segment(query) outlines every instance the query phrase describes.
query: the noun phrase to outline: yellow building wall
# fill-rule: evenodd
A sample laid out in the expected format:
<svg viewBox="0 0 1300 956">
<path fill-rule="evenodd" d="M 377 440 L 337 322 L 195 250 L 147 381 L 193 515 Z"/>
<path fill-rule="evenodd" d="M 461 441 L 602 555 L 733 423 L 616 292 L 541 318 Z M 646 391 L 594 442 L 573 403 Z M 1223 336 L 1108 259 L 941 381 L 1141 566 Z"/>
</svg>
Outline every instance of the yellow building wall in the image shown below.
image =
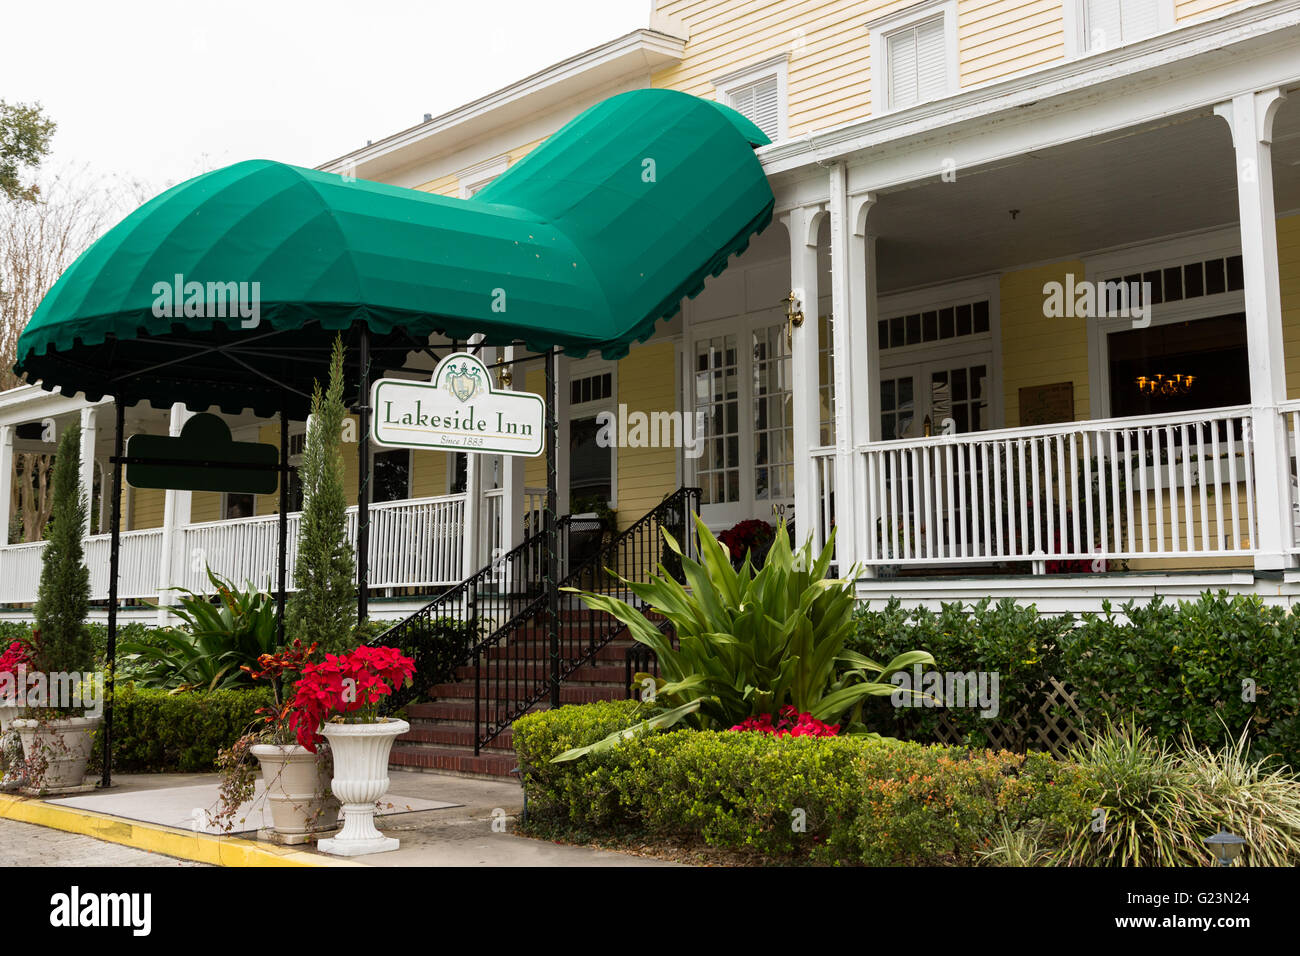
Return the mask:
<svg viewBox="0 0 1300 956">
<path fill-rule="evenodd" d="M 1288 399 L 1300 399 L 1300 214 L 1278 219 L 1277 227 L 1281 307 L 1284 343 L 1284 356 Z"/>
<path fill-rule="evenodd" d="M 677 460 L 680 450 L 674 447 L 618 448 L 617 471 L 617 507 L 619 528 L 627 527 L 657 505 L 677 487 Z M 675 345 L 670 341 L 649 343 L 635 348 L 617 366 L 618 403 L 627 405 L 628 412 L 674 411 L 677 405 L 675 366 Z"/>
<path fill-rule="evenodd" d="M 164 522 L 165 498 L 165 491 L 158 489 L 137 489 L 132 489 L 130 497 L 130 530 L 138 530 L 162 527 Z"/>
<path fill-rule="evenodd" d="M 459 184 L 458 177 L 454 174 L 449 174 L 415 187 L 420 190 L 451 197 L 459 197 Z"/>
<path fill-rule="evenodd" d="M 1175 21 L 1180 24 L 1184 22 L 1220 14 L 1245 5 L 1238 0 L 1176 0 L 1174 9 Z"/>
<path fill-rule="evenodd" d="M 1053 281 L 1065 282 L 1067 272 L 1082 278 L 1084 271 L 1082 262 L 1066 261 L 1004 274 L 1000 281 L 1000 310 L 1005 421 L 1008 428 L 1020 425 L 1019 390 L 1023 387 L 1069 382 L 1073 383 L 1075 421 L 1089 418 L 1089 382 L 1087 329 L 1085 319 L 1044 317 L 1044 284 Z"/>
<path fill-rule="evenodd" d="M 962 0 L 958 6 L 958 51 L 960 83 L 963 87 L 1004 78 L 1063 59 L 1066 55 L 1062 0 Z"/>
<path fill-rule="evenodd" d="M 192 497 L 191 506 L 191 522 L 199 523 L 217 520 L 221 518 L 221 506 L 222 494 L 215 492 L 195 492 Z"/>
<path fill-rule="evenodd" d="M 789 0 L 758 5 L 742 0 L 666 0 L 657 4 L 660 12 L 681 18 L 689 27 L 690 37 L 683 62 L 652 76 L 652 86 L 677 89 L 708 98 L 715 97 L 714 79 L 788 53 L 788 126 L 791 137 L 866 118 L 871 114 L 874 65 L 867 22 L 909 7 L 914 0 Z M 960 0 L 957 10 L 959 85 L 963 87 L 1000 79 L 1065 58 L 1063 8 L 1059 0 Z"/>
</svg>

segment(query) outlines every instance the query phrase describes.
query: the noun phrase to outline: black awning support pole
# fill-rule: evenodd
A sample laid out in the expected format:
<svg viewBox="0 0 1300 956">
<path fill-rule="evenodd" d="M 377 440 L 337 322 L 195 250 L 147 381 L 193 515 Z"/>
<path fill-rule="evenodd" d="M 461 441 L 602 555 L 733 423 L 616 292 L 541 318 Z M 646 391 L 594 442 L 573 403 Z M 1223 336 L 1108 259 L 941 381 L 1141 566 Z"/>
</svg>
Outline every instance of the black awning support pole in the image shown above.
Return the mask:
<svg viewBox="0 0 1300 956">
<path fill-rule="evenodd" d="M 112 736 L 113 702 L 115 683 L 115 661 L 117 638 L 118 587 L 120 554 L 122 467 L 125 405 L 115 399 L 115 423 L 110 532 L 110 555 L 106 659 L 107 683 L 103 728 L 103 764 L 101 788 L 109 788 L 112 784 Z"/>
<path fill-rule="evenodd" d="M 548 350 L 545 363 L 546 413 L 545 427 L 547 494 L 544 521 L 547 554 L 545 577 L 550 667 L 550 706 L 557 709 L 560 705 L 560 671 L 558 565 L 557 504 L 557 444 L 558 428 L 556 414 L 556 354 L 553 348 Z"/>
<path fill-rule="evenodd" d="M 278 539 L 277 594 L 277 647 L 283 649 L 286 644 L 285 623 L 287 584 L 287 566 L 288 508 L 289 502 L 288 487 L 290 475 L 288 468 L 289 421 L 288 414 L 288 398 L 285 394 L 280 413 L 280 451 Z"/>
<path fill-rule="evenodd" d="M 368 325 L 362 321 L 359 328 L 359 384 L 358 407 L 359 414 L 358 455 L 358 499 L 357 542 L 358 624 L 364 623 L 368 615 L 368 576 L 370 472 L 369 435 L 371 426 L 369 400 L 370 384 L 369 375 L 370 358 L 369 354 L 370 336 Z"/>
</svg>

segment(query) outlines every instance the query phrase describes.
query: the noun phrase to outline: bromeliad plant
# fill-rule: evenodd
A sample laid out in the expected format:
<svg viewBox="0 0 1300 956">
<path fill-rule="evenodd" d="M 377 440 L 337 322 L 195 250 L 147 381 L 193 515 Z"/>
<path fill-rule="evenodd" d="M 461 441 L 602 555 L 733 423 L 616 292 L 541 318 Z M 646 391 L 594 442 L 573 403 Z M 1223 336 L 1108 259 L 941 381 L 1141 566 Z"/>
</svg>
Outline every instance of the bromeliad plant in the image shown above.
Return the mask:
<svg viewBox="0 0 1300 956">
<path fill-rule="evenodd" d="M 265 655 L 275 653 L 277 636 L 276 605 L 272 595 L 251 587 L 243 591 L 208 567 L 207 574 L 218 600 L 181 588 L 179 607 L 171 610 L 184 624 L 183 628 L 163 629 L 157 635 L 163 646 L 152 643 L 124 642 L 119 649 L 121 653 L 134 656 L 132 670 L 141 686 L 174 690 L 196 689 L 213 690 L 249 684 L 251 669 Z"/>
<path fill-rule="evenodd" d="M 665 531 L 667 547 L 680 558 L 685 587 L 663 569 L 646 583 L 619 580 L 650 609 L 665 616 L 676 630 L 679 648 L 639 611 L 615 597 L 589 593 L 579 594 L 588 607 L 609 613 L 626 625 L 634 639 L 655 651 L 660 671 L 645 722 L 593 745 L 568 751 L 554 759 L 567 760 L 610 746 L 630 734 L 667 728 L 682 721 L 700 730 L 725 730 L 755 719 L 779 722 L 789 709 L 812 720 L 843 727 L 848 734 L 870 734 L 860 717 L 864 700 L 897 692 L 889 677 L 916 664 L 933 664 L 931 654 L 913 649 L 882 665 L 844 647 L 854 629 L 853 574 L 843 580 L 827 578 L 833 555 L 834 535 L 819 555 L 814 555 L 810 541 L 794 552 L 785 526 L 779 528 L 762 569 L 756 572 L 748 558 L 736 569 L 729 553 L 696 516 L 701 561 L 685 556 L 678 541 Z M 638 673 L 638 683 L 651 676 Z"/>
</svg>

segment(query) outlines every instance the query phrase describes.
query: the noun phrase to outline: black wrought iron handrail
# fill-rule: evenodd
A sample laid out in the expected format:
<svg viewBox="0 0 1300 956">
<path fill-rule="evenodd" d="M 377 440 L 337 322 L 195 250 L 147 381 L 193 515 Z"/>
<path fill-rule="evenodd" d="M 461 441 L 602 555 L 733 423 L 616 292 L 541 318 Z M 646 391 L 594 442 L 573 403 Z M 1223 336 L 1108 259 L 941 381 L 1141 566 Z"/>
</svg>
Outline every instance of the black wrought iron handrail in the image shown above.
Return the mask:
<svg viewBox="0 0 1300 956">
<path fill-rule="evenodd" d="M 577 607 L 569 594 L 562 602 L 569 619 L 565 627 L 556 622 L 557 646 L 552 647 L 545 594 L 541 594 L 501 627 L 478 642 L 473 649 L 475 692 L 475 754 L 586 664 L 594 662 L 599 652 L 624 630 L 624 625 L 610 615 Z M 608 542 L 603 542 L 564 574 L 557 586 L 628 598 L 620 579 L 644 581 L 662 565 L 669 574 L 680 575 L 680 559 L 663 543 L 662 529 L 672 533 L 689 557 L 695 554 L 695 530 L 692 518 L 699 510 L 701 491 L 697 488 L 681 488 Z M 571 556 L 575 550 L 575 524 L 568 525 L 566 538 Z"/>
<path fill-rule="evenodd" d="M 427 696 L 434 686 L 455 681 L 457 669 L 473 664 L 475 754 L 586 663 L 621 632 L 624 626 L 611 616 L 577 608 L 568 595 L 561 601 L 571 618 L 564 627 L 557 620 L 558 647 L 551 647 L 546 585 L 548 556 L 545 530 L 530 535 L 519 545 L 374 638 L 370 644 L 398 647 L 416 660 L 416 682 L 385 699 L 385 709 L 390 712 Z M 624 595 L 618 578 L 643 581 L 662 564 L 670 574 L 680 575 L 680 559 L 664 545 L 661 530 L 669 529 L 689 555 L 696 553 L 693 516 L 699 512 L 700 488 L 681 488 L 608 542 L 600 521 L 566 515 L 557 521 L 557 587 Z"/>
<path fill-rule="evenodd" d="M 410 687 L 401 688 L 385 700 L 385 712 L 392 712 L 413 701 L 426 698 L 431 687 L 455 680 L 455 669 L 467 665 L 485 626 L 495 629 L 497 621 L 516 616 L 516 607 L 534 601 L 543 591 L 545 564 L 547 560 L 545 534 L 539 531 L 528 536 L 518 545 L 462 581 L 444 591 L 423 607 L 369 641 L 370 645 L 397 647 L 416 661 L 416 679 Z M 569 520 L 560 518 L 558 525 L 563 530 Z"/>
</svg>

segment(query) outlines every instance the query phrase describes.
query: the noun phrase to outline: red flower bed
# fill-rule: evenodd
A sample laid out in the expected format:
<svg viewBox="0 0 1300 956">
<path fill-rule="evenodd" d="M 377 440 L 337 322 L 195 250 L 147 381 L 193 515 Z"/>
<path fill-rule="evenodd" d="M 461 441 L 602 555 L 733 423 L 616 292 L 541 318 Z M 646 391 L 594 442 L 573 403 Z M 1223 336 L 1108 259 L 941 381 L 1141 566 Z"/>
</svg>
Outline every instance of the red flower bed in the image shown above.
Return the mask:
<svg viewBox="0 0 1300 956">
<path fill-rule="evenodd" d="M 758 732 L 780 737 L 823 737 L 838 736 L 839 730 L 838 725 L 828 724 L 814 718 L 808 713 L 800 713 L 791 704 L 781 709 L 778 719 L 774 722 L 771 714 L 763 714 L 750 718 L 728 729 L 738 732 Z"/>
</svg>

